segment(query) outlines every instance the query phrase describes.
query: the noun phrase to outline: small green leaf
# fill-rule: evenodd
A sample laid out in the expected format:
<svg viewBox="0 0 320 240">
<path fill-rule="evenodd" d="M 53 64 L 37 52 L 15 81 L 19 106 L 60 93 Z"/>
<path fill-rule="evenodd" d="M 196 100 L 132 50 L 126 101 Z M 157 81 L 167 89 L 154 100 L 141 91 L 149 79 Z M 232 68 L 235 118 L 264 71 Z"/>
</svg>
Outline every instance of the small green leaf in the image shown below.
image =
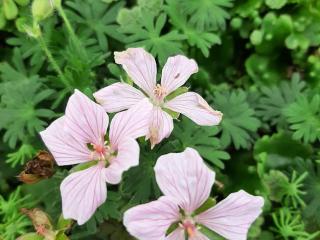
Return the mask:
<svg viewBox="0 0 320 240">
<path fill-rule="evenodd" d="M 73 222 L 73 220 L 69 219 L 64 219 L 63 215 L 61 214 L 58 220 L 57 226 L 56 229 L 58 230 L 62 230 L 64 231 L 70 228 Z"/>
<path fill-rule="evenodd" d="M 66 236 L 63 231 L 60 231 L 56 236 L 55 240 L 69 240 L 69 237 Z"/>
<path fill-rule="evenodd" d="M 216 199 L 215 199 L 211 197 L 209 198 L 207 198 L 209 199 L 205 201 L 199 208 L 194 211 L 193 215 L 195 215 L 195 216 L 211 208 L 216 205 Z"/>
<path fill-rule="evenodd" d="M 180 113 L 176 112 L 166 108 L 163 108 L 163 110 L 169 114 L 173 119 L 178 119 L 180 115 Z"/>
<path fill-rule="evenodd" d="M 167 236 L 170 234 L 179 227 L 179 222 L 174 222 L 176 223 L 171 224 L 166 233 L 166 237 Z"/>
<path fill-rule="evenodd" d="M 210 239 L 215 240 L 223 240 L 224 238 L 219 235 L 203 225 L 200 225 L 200 229 L 199 231 L 205 235 Z"/>
<path fill-rule="evenodd" d="M 187 87 L 180 87 L 174 91 L 166 97 L 166 101 L 169 101 L 178 96 L 184 93 L 188 92 L 189 88 Z"/>
<path fill-rule="evenodd" d="M 41 236 L 36 233 L 29 233 L 25 234 L 17 238 L 17 240 L 44 240 L 44 237 Z"/>
<path fill-rule="evenodd" d="M 77 165 L 70 170 L 70 173 L 78 172 L 79 171 L 84 170 L 97 164 L 99 162 L 96 160 L 94 161 L 92 161 L 80 164 Z"/>
</svg>

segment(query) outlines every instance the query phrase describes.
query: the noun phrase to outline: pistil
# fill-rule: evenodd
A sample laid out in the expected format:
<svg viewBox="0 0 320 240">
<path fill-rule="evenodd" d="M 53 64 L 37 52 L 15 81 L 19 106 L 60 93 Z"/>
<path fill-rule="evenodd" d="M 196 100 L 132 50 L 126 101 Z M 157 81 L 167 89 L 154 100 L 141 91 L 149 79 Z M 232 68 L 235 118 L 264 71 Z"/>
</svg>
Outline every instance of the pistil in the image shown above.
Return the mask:
<svg viewBox="0 0 320 240">
<path fill-rule="evenodd" d="M 167 94 L 167 92 L 164 87 L 163 87 L 159 84 L 157 84 L 153 91 L 155 98 L 156 99 L 154 99 L 157 105 L 161 105 L 162 104 L 164 99 Z"/>
</svg>

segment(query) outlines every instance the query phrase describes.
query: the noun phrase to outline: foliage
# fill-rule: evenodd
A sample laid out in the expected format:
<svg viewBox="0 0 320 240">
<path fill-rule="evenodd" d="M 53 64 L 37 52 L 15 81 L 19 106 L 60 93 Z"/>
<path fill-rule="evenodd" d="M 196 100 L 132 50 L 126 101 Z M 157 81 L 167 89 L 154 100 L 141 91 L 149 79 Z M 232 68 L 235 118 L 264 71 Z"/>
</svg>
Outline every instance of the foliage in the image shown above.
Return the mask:
<svg viewBox="0 0 320 240">
<path fill-rule="evenodd" d="M 319 118 L 320 114 L 319 110 L 320 106 L 320 95 L 315 94 L 310 100 L 307 96 L 302 96 L 284 110 L 284 114 L 286 115 L 287 119 L 290 124 L 290 128 L 294 131 L 293 137 L 296 139 L 300 139 L 306 142 L 313 142 L 320 139 L 320 123 Z"/>
<path fill-rule="evenodd" d="M 23 207 L 28 207 L 32 205 L 30 201 L 30 195 L 22 196 L 21 192 L 21 188 L 17 188 L 14 192 L 11 193 L 7 200 L 0 194 L 0 217 L 1 221 L 0 226 L 0 237 L 10 240 L 14 240 L 19 235 L 25 233 L 27 228 L 32 224 L 25 216 L 21 215 L 19 211 Z"/>
<path fill-rule="evenodd" d="M 240 187 L 265 198 L 264 212 L 250 229 L 248 239 L 319 239 L 320 219 L 320 168 L 319 153 L 320 127 L 320 3 L 316 0 L 252 0 L 244 1 L 222 0 L 68 0 L 62 1 L 62 6 L 47 5 L 50 9 L 32 9 L 33 0 L 0 0 L 0 132 L 2 137 L 0 151 L 0 238 L 11 240 L 25 233 L 34 234 L 35 230 L 27 217 L 20 213 L 20 208 L 40 208 L 51 217 L 52 223 L 57 223 L 61 213 L 60 184 L 71 168 L 55 166 L 55 173 L 51 178 L 42 180 L 32 185 L 21 183 L 16 177 L 23 169 L 23 165 L 44 147 L 38 133 L 54 120 L 63 114 L 67 99 L 76 87 L 90 96 L 96 90 L 118 81 L 131 81 L 125 72 L 114 63 L 113 52 L 130 47 L 143 47 L 155 56 L 160 65 L 164 65 L 169 56 L 182 54 L 194 59 L 199 67 L 199 72 L 192 75 L 188 82 L 190 89 L 201 94 L 213 108 L 223 112 L 222 123 L 215 127 L 200 127 L 184 116 L 175 120 L 172 135 L 152 150 L 144 139 L 139 139 L 140 151 L 140 164 L 124 173 L 120 185 L 108 185 L 108 199 L 84 226 L 74 225 L 64 233 L 61 239 L 133 239 L 126 231 L 122 223 L 123 212 L 130 207 L 156 199 L 162 194 L 156 183 L 153 169 L 157 159 L 164 154 L 183 151 L 187 146 L 197 149 L 208 165 L 216 171 L 219 187 L 213 190 L 219 199 Z"/>
<path fill-rule="evenodd" d="M 221 144 L 219 140 L 216 136 L 219 131 L 216 127 L 203 127 L 195 126 L 192 121 L 186 118 L 183 118 L 179 125 L 175 129 L 173 134 L 175 138 L 179 140 L 181 145 L 180 150 L 184 149 L 187 147 L 191 147 L 197 150 L 203 158 L 207 160 L 212 165 L 220 168 L 224 168 L 223 160 L 227 160 L 230 158 L 229 154 L 221 149 Z"/>
<path fill-rule="evenodd" d="M 240 90 L 237 90 L 229 92 L 225 91 L 220 93 L 221 92 L 215 92 L 211 98 L 212 103 L 214 107 L 220 110 L 224 109 L 223 114 L 225 115 L 221 124 L 221 129 L 222 133 L 221 138 L 221 142 L 222 146 L 226 147 L 233 143 L 236 149 L 243 148 L 249 148 L 253 140 L 253 133 L 255 133 L 260 125 L 260 121 L 254 116 L 255 112 L 249 105 L 247 101 L 247 95 L 244 91 Z"/>
</svg>

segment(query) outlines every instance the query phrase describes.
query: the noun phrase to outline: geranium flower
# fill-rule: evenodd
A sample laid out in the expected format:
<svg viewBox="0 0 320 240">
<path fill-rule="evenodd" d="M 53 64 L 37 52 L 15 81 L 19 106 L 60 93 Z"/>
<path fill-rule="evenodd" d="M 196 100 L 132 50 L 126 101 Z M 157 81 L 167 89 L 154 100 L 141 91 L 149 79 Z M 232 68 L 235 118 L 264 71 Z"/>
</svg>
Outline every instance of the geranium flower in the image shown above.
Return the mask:
<svg viewBox="0 0 320 240">
<path fill-rule="evenodd" d="M 161 84 L 157 84 L 156 79 L 157 71 L 156 62 L 152 55 L 141 48 L 130 48 L 122 52 L 115 52 L 115 62 L 122 65 L 124 69 L 133 81 L 141 90 L 141 91 L 126 83 L 115 83 L 100 90 L 94 94 L 96 101 L 102 105 L 107 112 L 116 112 L 128 109 L 135 105 L 143 98 L 147 98 L 154 105 L 150 113 L 149 131 L 146 137 L 150 139 L 152 147 L 157 144 L 170 135 L 173 129 L 173 118 L 168 112 L 172 111 L 176 113 L 180 113 L 186 116 L 198 124 L 207 126 L 216 125 L 221 121 L 222 113 L 218 111 L 213 110 L 203 98 L 199 94 L 192 92 L 181 93 L 180 88 L 188 79 L 194 73 L 198 72 L 198 66 L 194 60 L 181 55 L 174 56 L 169 58 L 162 71 Z M 139 110 L 146 111 L 144 108 Z"/>
<path fill-rule="evenodd" d="M 91 100 L 79 91 L 75 90 L 75 92 L 70 98 L 67 104 L 65 115 L 56 120 L 45 130 L 40 133 L 44 142 L 54 157 L 58 165 L 62 166 L 64 165 L 83 164 L 78 166 L 76 170 L 63 180 L 60 188 L 62 197 L 62 202 L 63 214 L 65 218 L 69 218 L 76 219 L 80 225 L 86 222 L 93 214 L 97 208 L 105 201 L 107 196 L 106 187 L 106 182 L 116 184 L 120 182 L 122 173 L 131 167 L 138 165 L 139 159 L 139 147 L 134 138 L 145 135 L 147 122 L 146 117 L 142 113 L 137 114 L 136 108 L 142 107 L 147 109 L 153 107 L 146 101 L 142 101 L 136 105 L 136 107 L 127 112 L 118 113 L 111 121 L 109 136 L 106 135 L 109 119 L 103 108 Z"/>
<path fill-rule="evenodd" d="M 187 148 L 183 153 L 171 153 L 160 157 L 157 162 L 155 168 L 156 179 L 159 186 L 164 195 L 157 200 L 152 202 L 136 206 L 126 211 L 124 215 L 124 224 L 129 232 L 135 237 L 140 240 L 185 240 L 185 235 L 190 240 L 208 240 L 210 239 L 201 232 L 203 226 L 228 239 L 237 240 L 246 240 L 248 229 L 255 219 L 261 214 L 264 201 L 262 197 L 254 196 L 249 194 L 242 190 L 231 194 L 225 199 L 214 206 L 199 213 L 194 212 L 208 200 L 215 177 L 215 173 L 206 166 L 197 151 L 191 148 Z M 168 230 L 174 223 L 178 227 L 167 235 Z"/>
</svg>

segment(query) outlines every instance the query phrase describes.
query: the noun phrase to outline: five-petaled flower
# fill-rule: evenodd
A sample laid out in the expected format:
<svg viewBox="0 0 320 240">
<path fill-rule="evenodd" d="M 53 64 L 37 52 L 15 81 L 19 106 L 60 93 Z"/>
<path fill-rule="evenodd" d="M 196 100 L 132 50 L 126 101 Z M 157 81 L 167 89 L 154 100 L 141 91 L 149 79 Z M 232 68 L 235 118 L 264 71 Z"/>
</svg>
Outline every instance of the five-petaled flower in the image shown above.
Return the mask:
<svg viewBox="0 0 320 240">
<path fill-rule="evenodd" d="M 92 101 L 86 96 L 77 90 L 75 92 L 70 98 L 67 105 L 65 115 L 56 120 L 45 130 L 40 133 L 44 142 L 54 157 L 58 165 L 62 166 L 65 165 L 81 164 L 76 170 L 63 180 L 60 188 L 62 197 L 62 202 L 63 214 L 65 218 L 69 218 L 76 219 L 79 225 L 85 223 L 93 214 L 97 208 L 105 201 L 107 196 L 106 187 L 106 182 L 113 184 L 118 184 L 121 180 L 122 173 L 131 167 L 139 164 L 139 147 L 135 138 L 146 135 L 147 116 L 137 112 L 137 108 L 152 108 L 152 105 L 147 101 L 143 100 L 133 108 L 126 112 L 118 113 L 111 121 L 109 132 L 109 136 L 106 135 L 109 119 L 103 108 L 99 105 Z"/>
<path fill-rule="evenodd" d="M 115 52 L 115 62 L 122 65 L 124 69 L 133 81 L 142 91 L 141 91 L 126 83 L 115 83 L 100 90 L 94 94 L 96 101 L 102 105 L 107 112 L 116 112 L 128 109 L 137 104 L 142 99 L 147 97 L 154 107 L 150 110 L 150 114 L 148 132 L 146 136 L 151 142 L 152 147 L 157 144 L 170 135 L 173 129 L 173 117 L 168 112 L 180 113 L 188 117 L 197 124 L 207 126 L 216 125 L 221 121 L 222 113 L 218 111 L 213 110 L 203 98 L 198 94 L 194 92 L 188 92 L 182 93 L 178 90 L 188 79 L 194 73 L 198 72 L 198 66 L 194 60 L 181 55 L 174 56 L 169 58 L 162 71 L 161 84 L 157 84 L 156 78 L 157 72 L 156 62 L 152 55 L 141 48 L 130 48 L 122 52 Z M 148 109 L 141 108 L 140 111 L 144 113 Z"/>
<path fill-rule="evenodd" d="M 141 240 L 185 240 L 187 235 L 189 240 L 210 240 L 201 230 L 207 228 L 228 239 L 235 240 L 246 240 L 248 229 L 255 219 L 261 214 L 264 201 L 262 197 L 254 196 L 249 194 L 242 190 L 231 194 L 225 199 L 216 205 L 201 212 L 197 212 L 210 196 L 210 192 L 215 178 L 215 173 L 206 166 L 197 151 L 188 147 L 183 153 L 171 153 L 160 157 L 157 162 L 155 168 L 156 179 L 159 186 L 164 195 L 155 201 L 134 207 L 126 211 L 124 215 L 124 224 L 129 232 L 135 237 Z M 178 226 L 172 232 L 168 231 L 173 226 Z"/>
</svg>

